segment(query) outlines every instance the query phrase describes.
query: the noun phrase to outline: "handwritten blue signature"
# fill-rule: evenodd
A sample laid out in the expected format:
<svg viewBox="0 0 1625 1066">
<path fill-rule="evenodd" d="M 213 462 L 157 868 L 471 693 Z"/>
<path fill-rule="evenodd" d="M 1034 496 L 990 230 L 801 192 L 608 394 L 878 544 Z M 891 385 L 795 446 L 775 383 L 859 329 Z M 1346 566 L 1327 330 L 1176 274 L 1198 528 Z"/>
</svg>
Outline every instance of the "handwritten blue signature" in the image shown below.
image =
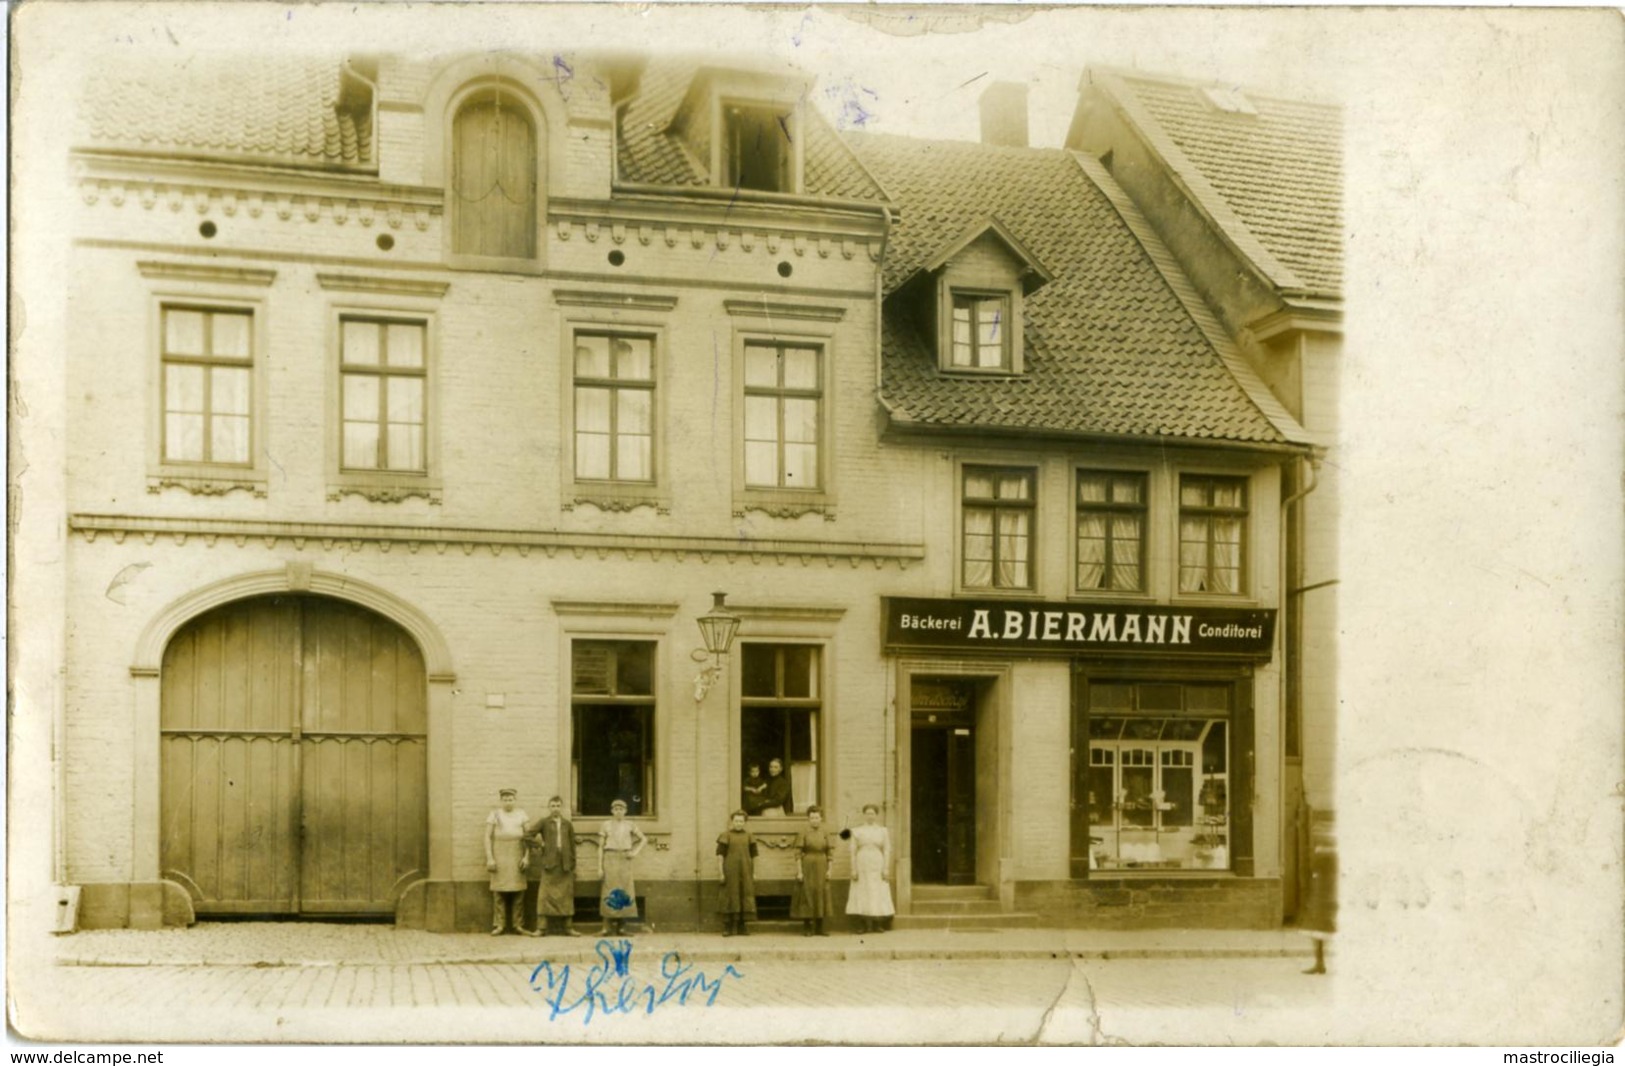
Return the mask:
<svg viewBox="0 0 1625 1066">
<path fill-rule="evenodd" d="M 631 974 L 632 942 L 599 939 L 594 947 L 597 959 L 577 982 L 571 965 L 541 961 L 530 974 L 530 985 L 550 1008 L 549 1021 L 579 1011 L 584 1025 L 589 1024 L 597 1014 L 607 1015 L 643 1013 L 652 1014 L 667 1002 L 685 1006 L 692 999 L 708 1008 L 715 1003 L 728 978 L 739 980 L 745 976 L 729 963 L 713 980 L 691 963 L 683 963 L 677 950 L 665 953 L 660 962 L 660 980 L 655 982 L 641 981 Z"/>
</svg>

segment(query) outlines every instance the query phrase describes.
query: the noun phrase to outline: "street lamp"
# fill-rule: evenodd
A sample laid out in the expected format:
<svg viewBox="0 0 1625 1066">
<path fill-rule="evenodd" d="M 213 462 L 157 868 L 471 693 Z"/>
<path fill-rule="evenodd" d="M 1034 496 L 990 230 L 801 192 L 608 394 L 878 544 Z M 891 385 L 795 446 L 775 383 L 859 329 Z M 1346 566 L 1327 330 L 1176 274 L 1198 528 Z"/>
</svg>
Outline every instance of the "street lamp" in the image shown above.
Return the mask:
<svg viewBox="0 0 1625 1066">
<path fill-rule="evenodd" d="M 713 592 L 714 601 L 711 610 L 697 619 L 706 651 L 711 656 L 711 663 L 698 674 L 694 682 L 694 698 L 697 703 L 703 701 L 711 686 L 722 676 L 721 661 L 730 651 L 741 619 L 725 607 L 725 592 Z M 696 652 L 696 659 L 701 656 Z"/>
</svg>

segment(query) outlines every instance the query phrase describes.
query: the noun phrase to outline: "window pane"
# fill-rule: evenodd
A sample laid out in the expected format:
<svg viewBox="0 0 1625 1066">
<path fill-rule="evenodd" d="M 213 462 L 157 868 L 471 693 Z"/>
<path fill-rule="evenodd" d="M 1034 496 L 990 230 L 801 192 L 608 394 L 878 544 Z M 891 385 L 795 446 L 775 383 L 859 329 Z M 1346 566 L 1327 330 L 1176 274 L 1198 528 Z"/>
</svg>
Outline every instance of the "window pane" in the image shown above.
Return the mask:
<svg viewBox="0 0 1625 1066">
<path fill-rule="evenodd" d="M 652 420 L 652 393 L 643 389 L 619 389 L 617 393 L 617 431 L 623 434 L 647 435 L 651 432 Z"/>
<path fill-rule="evenodd" d="M 998 478 L 997 496 L 1001 499 L 1027 500 L 1030 496 L 1031 477 L 1024 474 L 1001 474 Z"/>
<path fill-rule="evenodd" d="M 1186 687 L 1186 705 L 1189 710 L 1210 713 L 1224 714 L 1228 712 L 1229 687 L 1222 685 L 1191 685 Z"/>
<path fill-rule="evenodd" d="M 578 386 L 575 392 L 575 425 L 578 432 L 603 433 L 607 434 L 610 429 L 610 403 L 612 392 L 607 388 L 594 388 Z"/>
<path fill-rule="evenodd" d="M 1151 762 L 1151 752 L 1138 749 L 1126 749 L 1122 752 L 1125 764 L 1134 761 L 1135 765 L 1123 765 L 1121 783 L 1123 793 L 1121 800 L 1124 826 L 1152 827 L 1155 815 L 1153 792 L 1153 778 L 1154 768 Z"/>
<path fill-rule="evenodd" d="M 784 351 L 783 361 L 784 371 L 784 386 L 789 389 L 806 390 L 816 390 L 818 386 L 817 363 L 817 352 L 811 349 L 799 348 L 789 348 Z"/>
<path fill-rule="evenodd" d="M 203 416 L 199 414 L 172 414 L 166 415 L 165 458 L 174 461 L 203 461 Z"/>
<path fill-rule="evenodd" d="M 616 338 L 614 343 L 615 365 L 615 376 L 620 379 L 633 380 L 650 380 L 652 372 L 652 339 L 644 337 Z"/>
<path fill-rule="evenodd" d="M 246 463 L 249 459 L 249 418 L 230 414 L 230 416 L 216 416 L 212 421 L 211 459 L 215 462 L 230 463 Z"/>
<path fill-rule="evenodd" d="M 343 465 L 348 468 L 375 469 L 379 464 L 378 448 L 379 440 L 379 428 L 376 422 L 364 422 L 346 421 L 343 426 Z"/>
<path fill-rule="evenodd" d="M 1132 686 L 1123 684 L 1108 684 L 1094 683 L 1089 686 L 1089 705 L 1092 713 L 1100 711 L 1122 711 L 1132 708 Z"/>
<path fill-rule="evenodd" d="M 629 436 L 623 435 L 618 439 L 615 452 L 616 470 L 616 479 L 632 481 L 653 481 L 651 456 L 652 450 L 652 439 L 648 436 Z"/>
<path fill-rule="evenodd" d="M 420 471 L 424 469 L 422 442 L 422 428 L 420 424 L 402 424 L 391 422 L 388 427 L 388 467 L 393 470 Z"/>
<path fill-rule="evenodd" d="M 745 398 L 745 437 L 747 441 L 776 441 L 778 437 L 778 400 L 773 397 L 749 396 Z"/>
<path fill-rule="evenodd" d="M 1182 707 L 1182 686 L 1175 684 L 1143 684 L 1138 686 L 1139 708 L 1143 711 L 1179 711 Z"/>
<path fill-rule="evenodd" d="M 785 440 L 803 443 L 815 443 L 818 438 L 817 424 L 819 401 L 810 399 L 785 399 L 783 403 Z"/>
<path fill-rule="evenodd" d="M 610 475 L 610 439 L 608 433 L 587 433 L 578 431 L 576 435 L 576 477 L 584 479 L 608 479 Z"/>
<path fill-rule="evenodd" d="M 387 352 L 389 365 L 396 367 L 421 368 L 424 364 L 423 342 L 424 334 L 423 327 L 415 324 L 404 324 L 394 323 L 387 326 Z"/>
<path fill-rule="evenodd" d="M 991 473 L 978 469 L 967 468 L 964 473 L 964 494 L 965 498 L 988 499 L 993 498 L 993 487 L 994 481 Z"/>
<path fill-rule="evenodd" d="M 1197 479 L 1183 478 L 1181 482 L 1180 501 L 1182 505 L 1201 506 L 1207 503 L 1206 483 Z"/>
<path fill-rule="evenodd" d="M 211 407 L 214 414 L 247 415 L 249 410 L 250 371 L 246 368 L 216 366 L 211 369 Z"/>
<path fill-rule="evenodd" d="M 355 421 L 369 420 L 376 421 L 379 416 L 379 380 L 376 376 L 363 374 L 343 376 L 343 416 L 346 420 Z"/>
<path fill-rule="evenodd" d="M 775 443 L 747 442 L 745 448 L 746 481 L 749 486 L 774 486 L 778 485 L 777 448 Z"/>
<path fill-rule="evenodd" d="M 204 408 L 203 400 L 205 367 L 200 366 L 170 364 L 166 368 L 165 408 L 171 412 L 201 413 Z"/>
<path fill-rule="evenodd" d="M 1188 753 L 1184 751 L 1171 751 L 1166 749 L 1162 752 L 1161 783 L 1162 801 L 1165 805 L 1160 813 L 1163 827 L 1189 827 L 1195 824 L 1194 797 L 1194 766 L 1190 763 Z"/>
<path fill-rule="evenodd" d="M 578 335 L 576 339 L 575 358 L 575 372 L 578 377 L 599 378 L 608 378 L 610 374 L 609 338 L 604 336 Z"/>
<path fill-rule="evenodd" d="M 794 698 L 809 698 L 817 696 L 816 677 L 816 648 L 809 646 L 788 645 L 783 648 L 784 672 L 784 696 Z"/>
<path fill-rule="evenodd" d="M 1112 499 L 1117 502 L 1132 503 L 1142 502 L 1142 493 L 1143 479 L 1135 477 L 1133 478 L 1114 478 L 1112 482 Z"/>
<path fill-rule="evenodd" d="M 204 355 L 204 316 L 203 312 L 170 309 L 165 311 L 165 353 L 180 355 Z"/>
<path fill-rule="evenodd" d="M 747 346 L 745 352 L 745 382 L 748 387 L 778 387 L 778 355 L 776 349 L 762 346 Z"/>
<path fill-rule="evenodd" d="M 1213 488 L 1213 501 L 1216 506 L 1235 508 L 1240 507 L 1243 501 L 1243 483 L 1235 480 L 1224 480 L 1215 482 Z"/>
<path fill-rule="evenodd" d="M 424 379 L 417 377 L 392 377 L 388 379 L 388 404 L 387 409 L 390 422 L 419 424 L 424 420 L 423 399 Z"/>
<path fill-rule="evenodd" d="M 1090 824 L 1108 826 L 1112 825 L 1115 800 L 1113 785 L 1113 766 L 1110 758 L 1116 753 L 1110 749 L 1091 749 L 1091 764 L 1087 774 L 1088 804 Z"/>
<path fill-rule="evenodd" d="M 1080 503 L 1102 502 L 1106 500 L 1107 480 L 1104 476 L 1086 475 L 1080 475 L 1078 479 L 1078 499 Z"/>
<path fill-rule="evenodd" d="M 247 358 L 250 354 L 250 316 L 245 314 L 229 313 L 216 313 L 212 316 L 212 350 L 214 355 Z"/>
<path fill-rule="evenodd" d="M 588 815 L 608 815 L 614 799 L 624 799 L 632 816 L 652 813 L 652 795 L 647 794 L 653 782 L 653 768 L 647 758 L 652 748 L 653 708 L 606 705 L 577 705 L 574 710 L 574 725 L 579 742 L 577 763 L 578 813 Z"/>
<path fill-rule="evenodd" d="M 347 320 L 342 323 L 342 357 L 344 362 L 356 365 L 379 365 L 379 355 L 380 329 L 377 323 Z"/>
<path fill-rule="evenodd" d="M 608 642 L 594 641 L 576 641 L 572 646 L 572 693 L 607 695 L 613 694 L 614 658 L 613 650 Z"/>
<path fill-rule="evenodd" d="M 743 646 L 741 658 L 741 688 L 743 696 L 753 698 L 770 698 L 777 695 L 775 688 L 776 665 L 775 658 L 775 645 L 747 644 Z"/>
<path fill-rule="evenodd" d="M 785 444 L 784 449 L 784 483 L 785 487 L 816 488 L 819 483 L 817 446 L 812 444 Z"/>
<path fill-rule="evenodd" d="M 653 670 L 655 645 L 651 642 L 617 642 L 613 647 L 616 662 L 615 681 L 615 691 L 619 696 L 648 696 L 653 694 Z"/>
</svg>

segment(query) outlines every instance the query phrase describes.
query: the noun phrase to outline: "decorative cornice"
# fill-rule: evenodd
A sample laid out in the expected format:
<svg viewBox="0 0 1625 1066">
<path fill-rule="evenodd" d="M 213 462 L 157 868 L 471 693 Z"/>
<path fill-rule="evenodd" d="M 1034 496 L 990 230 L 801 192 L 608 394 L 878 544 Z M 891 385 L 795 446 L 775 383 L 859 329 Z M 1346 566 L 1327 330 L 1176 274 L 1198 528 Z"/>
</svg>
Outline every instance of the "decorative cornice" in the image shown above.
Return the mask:
<svg viewBox="0 0 1625 1066">
<path fill-rule="evenodd" d="M 276 277 L 276 270 L 256 268 L 228 267 L 210 264 L 168 262 L 151 260 L 143 260 L 135 264 L 143 277 L 169 279 L 231 283 L 261 286 L 270 286 Z"/>
<path fill-rule="evenodd" d="M 323 290 L 375 293 L 442 298 L 449 288 L 449 282 L 412 279 L 395 276 L 334 273 L 316 273 L 316 280 Z"/>
<path fill-rule="evenodd" d="M 925 558 L 924 544 L 775 539 L 751 540 L 729 536 L 705 537 L 549 531 L 524 531 L 423 526 L 112 515 L 77 513 L 69 516 L 69 528 L 92 543 L 104 533 L 120 544 L 132 533 L 151 545 L 162 535 L 180 546 L 195 538 L 212 548 L 223 539 L 243 548 L 251 542 L 270 549 L 285 541 L 296 549 L 355 552 L 371 545 L 385 554 L 400 546 L 414 555 L 429 545 L 438 555 L 455 548 L 467 556 L 482 548 L 495 557 L 512 548 L 523 558 L 537 550 L 552 559 L 564 550 L 580 560 L 588 557 L 710 562 L 748 560 L 759 565 L 769 560 L 782 567 L 794 562 L 805 568 L 820 560 L 829 568 L 844 562 L 855 569 L 867 562 L 879 570 L 889 562 L 902 569 Z"/>
<path fill-rule="evenodd" d="M 671 220 L 627 218 L 584 212 L 549 212 L 549 224 L 557 241 L 567 242 L 580 238 L 591 244 L 603 241 L 615 246 L 635 244 L 646 247 L 660 243 L 670 250 L 684 246 L 705 252 L 709 256 L 732 249 L 772 257 L 787 255 L 825 259 L 835 256 L 850 261 L 863 252 L 871 262 L 878 262 L 883 252 L 884 237 L 812 230 L 800 231 L 768 224 L 749 226 L 734 220 Z"/>
<path fill-rule="evenodd" d="M 674 603 L 593 601 L 551 599 L 550 604 L 556 613 L 563 615 L 606 617 L 670 617 L 676 614 L 680 605 Z"/>
<path fill-rule="evenodd" d="M 831 623 L 838 622 L 846 613 L 846 607 L 828 607 L 808 605 L 796 606 L 749 605 L 729 603 L 727 608 L 745 620 L 821 622 Z"/>
<path fill-rule="evenodd" d="M 561 306 L 625 309 L 666 312 L 672 310 L 677 305 L 678 297 L 674 295 L 633 293 L 604 291 L 566 290 L 555 290 L 554 295 L 555 302 Z"/>
<path fill-rule="evenodd" d="M 252 219 L 273 218 L 283 221 L 329 222 L 341 226 L 353 221 L 361 228 L 370 228 L 380 222 L 392 229 L 400 229 L 409 223 L 419 231 L 426 231 L 432 221 L 443 214 L 442 203 L 395 197 L 384 191 L 357 191 L 349 196 L 236 188 L 216 185 L 131 179 L 82 178 L 78 184 L 82 200 L 92 207 L 105 200 L 111 207 L 120 208 L 132 200 L 149 212 L 161 205 L 174 214 L 189 208 L 201 217 L 216 213 L 229 218 L 240 214 Z"/>
<path fill-rule="evenodd" d="M 442 490 L 436 485 L 362 484 L 364 483 L 330 485 L 327 495 L 328 502 L 337 502 L 344 496 L 358 496 L 375 503 L 398 503 L 413 498 L 422 498 L 433 504 L 442 503 Z"/>
<path fill-rule="evenodd" d="M 267 497 L 267 486 L 263 479 L 238 479 L 199 477 L 179 475 L 155 475 L 148 478 L 147 489 L 150 494 L 158 495 L 166 488 L 180 488 L 194 495 L 207 496 L 223 496 L 234 491 L 246 491 L 259 498 Z"/>
<path fill-rule="evenodd" d="M 728 314 L 735 316 L 801 320 L 833 323 L 841 321 L 845 317 L 846 307 L 836 305 L 810 305 L 761 298 L 757 299 L 732 299 L 723 301 Z"/>
<path fill-rule="evenodd" d="M 772 500 L 736 500 L 732 513 L 735 518 L 744 518 L 748 512 L 757 512 L 768 517 L 793 519 L 808 514 L 821 514 L 827 521 L 834 522 L 836 517 L 836 510 L 834 504 L 821 500 L 798 501 L 779 499 Z"/>
<path fill-rule="evenodd" d="M 592 506 L 605 513 L 629 513 L 643 507 L 653 508 L 658 515 L 664 516 L 670 513 L 670 503 L 661 497 L 581 494 L 566 500 L 562 505 L 562 511 L 573 512 L 577 506 Z"/>
<path fill-rule="evenodd" d="M 1338 334 L 1342 333 L 1343 312 L 1340 306 L 1324 304 L 1294 306 L 1289 304 L 1285 309 L 1272 312 L 1255 320 L 1246 328 L 1255 340 L 1263 341 L 1292 330 Z"/>
</svg>

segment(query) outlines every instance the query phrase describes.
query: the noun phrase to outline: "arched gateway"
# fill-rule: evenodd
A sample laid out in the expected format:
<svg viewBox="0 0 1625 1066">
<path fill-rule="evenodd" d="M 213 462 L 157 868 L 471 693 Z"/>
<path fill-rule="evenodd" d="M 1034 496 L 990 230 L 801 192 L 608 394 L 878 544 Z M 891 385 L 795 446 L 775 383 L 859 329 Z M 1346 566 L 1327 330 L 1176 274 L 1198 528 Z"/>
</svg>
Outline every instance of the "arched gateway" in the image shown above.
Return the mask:
<svg viewBox="0 0 1625 1066">
<path fill-rule="evenodd" d="M 405 886 L 426 876 L 428 864 L 427 783 L 428 687 L 423 655 L 413 637 L 394 621 L 356 604 L 318 595 L 280 594 L 237 600 L 213 608 L 179 627 L 164 649 L 160 679 L 160 875 L 185 887 L 199 916 L 230 914 L 392 914 Z"/>
</svg>

